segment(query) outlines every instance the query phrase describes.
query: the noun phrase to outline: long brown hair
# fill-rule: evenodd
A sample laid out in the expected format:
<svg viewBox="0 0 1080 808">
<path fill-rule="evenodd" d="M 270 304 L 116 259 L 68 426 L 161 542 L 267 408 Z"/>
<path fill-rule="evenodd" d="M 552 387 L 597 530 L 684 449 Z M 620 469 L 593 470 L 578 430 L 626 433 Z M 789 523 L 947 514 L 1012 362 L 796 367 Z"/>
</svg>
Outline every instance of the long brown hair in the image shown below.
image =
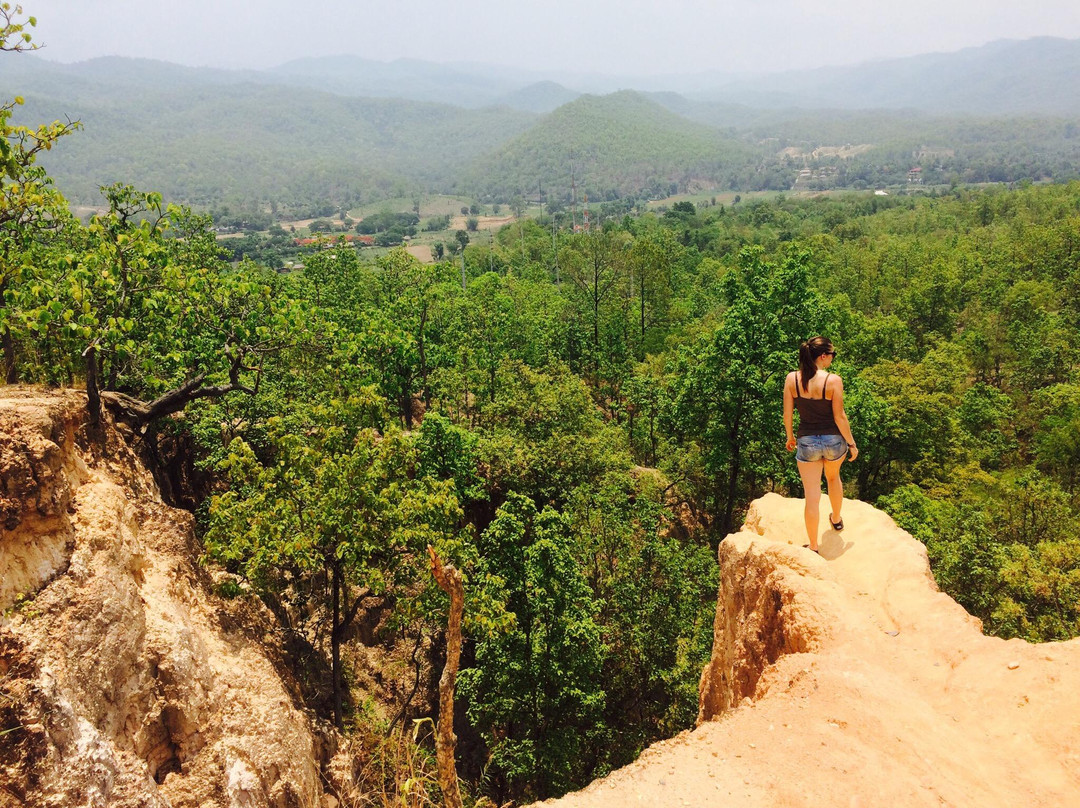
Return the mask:
<svg viewBox="0 0 1080 808">
<path fill-rule="evenodd" d="M 801 343 L 799 350 L 799 356 L 800 374 L 803 388 L 809 393 L 809 382 L 817 372 L 816 360 L 822 355 L 834 351 L 830 340 L 821 336 L 817 336 Z"/>
</svg>

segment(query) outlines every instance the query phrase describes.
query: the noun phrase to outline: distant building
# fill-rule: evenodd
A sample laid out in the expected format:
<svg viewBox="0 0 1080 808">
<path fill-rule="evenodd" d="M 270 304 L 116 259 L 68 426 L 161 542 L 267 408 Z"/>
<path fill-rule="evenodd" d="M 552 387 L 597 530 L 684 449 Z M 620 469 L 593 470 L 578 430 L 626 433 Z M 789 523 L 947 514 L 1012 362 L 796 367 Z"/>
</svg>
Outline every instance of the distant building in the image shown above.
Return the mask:
<svg viewBox="0 0 1080 808">
<path fill-rule="evenodd" d="M 838 175 L 839 171 L 838 166 L 830 164 L 813 168 L 805 167 L 799 171 L 791 190 L 798 190 L 808 185 L 812 182 L 817 181 L 827 183 Z"/>
<path fill-rule="evenodd" d="M 907 180 L 909 184 L 923 184 L 922 167 L 915 167 L 910 169 L 907 176 Z"/>
</svg>

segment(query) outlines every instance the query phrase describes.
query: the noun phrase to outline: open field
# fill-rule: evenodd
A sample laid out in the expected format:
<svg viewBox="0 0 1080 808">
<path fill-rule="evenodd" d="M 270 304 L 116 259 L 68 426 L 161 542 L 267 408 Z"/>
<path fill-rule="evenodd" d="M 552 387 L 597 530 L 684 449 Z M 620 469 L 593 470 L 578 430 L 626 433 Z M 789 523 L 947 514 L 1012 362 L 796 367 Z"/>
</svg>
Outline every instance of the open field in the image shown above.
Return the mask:
<svg viewBox="0 0 1080 808">
<path fill-rule="evenodd" d="M 874 147 L 870 144 L 862 144 L 854 145 L 849 144 L 842 146 L 821 146 L 811 150 L 806 150 L 795 147 L 788 147 L 781 151 L 782 155 L 797 159 L 802 158 L 820 159 L 830 157 L 837 157 L 841 159 L 846 159 L 866 153 Z"/>
<path fill-rule="evenodd" d="M 433 263 L 434 259 L 431 248 L 426 245 L 422 245 L 412 244 L 405 249 L 408 253 L 423 263 Z"/>
<path fill-rule="evenodd" d="M 497 230 L 514 220 L 514 215 L 509 215 L 491 216 L 477 215 L 478 230 Z M 455 231 L 461 229 L 466 229 L 466 219 L 469 217 L 458 215 L 451 220 L 451 225 L 450 230 Z"/>
<path fill-rule="evenodd" d="M 460 207 L 471 205 L 473 200 L 465 197 L 442 195 L 425 195 L 420 197 L 420 218 L 447 215 L 460 215 Z M 393 212 L 413 212 L 416 197 L 397 197 L 387 199 L 350 209 L 347 214 L 355 220 L 359 220 L 370 214 L 388 211 Z"/>
</svg>

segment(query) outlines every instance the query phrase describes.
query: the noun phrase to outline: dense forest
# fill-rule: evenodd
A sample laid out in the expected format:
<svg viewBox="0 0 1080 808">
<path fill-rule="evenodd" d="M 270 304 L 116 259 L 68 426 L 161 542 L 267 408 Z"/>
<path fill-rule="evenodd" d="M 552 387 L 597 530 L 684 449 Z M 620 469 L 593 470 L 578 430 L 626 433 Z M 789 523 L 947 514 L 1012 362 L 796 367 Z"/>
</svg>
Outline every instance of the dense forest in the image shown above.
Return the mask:
<svg viewBox="0 0 1080 808">
<path fill-rule="evenodd" d="M 506 801 L 562 794 L 630 760 L 648 743 L 691 726 L 697 709 L 697 679 L 711 646 L 718 545 L 762 492 L 798 492 L 794 461 L 784 450 L 780 392 L 800 341 L 819 332 L 833 338 L 860 457 L 843 468 L 849 495 L 880 505 L 926 545 L 938 583 L 997 635 L 1046 642 L 1080 634 L 1080 183 L 966 190 L 916 198 L 853 193 L 817 199 L 776 198 L 611 217 L 585 231 L 524 219 L 503 228 L 489 245 L 469 244 L 454 261 L 424 265 L 400 249 L 366 262 L 350 245 L 323 243 L 306 252 L 302 271 L 279 273 L 249 260 L 227 261 L 208 217 L 120 183 L 106 189 L 107 210 L 81 222 L 36 157 L 83 136 L 62 123 L 29 130 L 11 123 L 14 105 L 0 108 L 0 334 L 7 382 L 86 386 L 92 424 L 109 410 L 149 454 L 182 446 L 195 468 L 188 488 L 172 491 L 196 511 L 206 564 L 218 571 L 222 597 L 261 599 L 271 611 L 310 708 L 352 734 L 391 732 L 420 706 L 373 707 L 354 680 L 353 651 L 360 642 L 412 645 L 439 661 L 447 603 L 427 572 L 427 546 L 465 573 L 467 637 L 460 684 L 462 772 L 471 794 Z M 387 613 L 377 638 L 362 638 L 358 618 L 374 609 Z M 9 19 L 4 40 L 11 47 L 22 29 Z"/>
</svg>

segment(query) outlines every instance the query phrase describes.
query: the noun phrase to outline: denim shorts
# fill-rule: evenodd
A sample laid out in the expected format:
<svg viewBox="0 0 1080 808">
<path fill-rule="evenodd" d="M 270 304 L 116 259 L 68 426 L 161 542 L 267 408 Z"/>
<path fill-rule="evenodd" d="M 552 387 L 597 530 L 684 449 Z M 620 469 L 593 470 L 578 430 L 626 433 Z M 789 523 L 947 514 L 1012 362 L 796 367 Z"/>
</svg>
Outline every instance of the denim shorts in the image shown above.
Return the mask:
<svg viewBox="0 0 1080 808">
<path fill-rule="evenodd" d="M 821 435 L 817 436 L 806 436 L 797 438 L 797 460 L 805 462 L 824 461 L 833 461 L 842 459 L 848 453 L 848 446 L 845 438 L 840 435 Z"/>
</svg>

